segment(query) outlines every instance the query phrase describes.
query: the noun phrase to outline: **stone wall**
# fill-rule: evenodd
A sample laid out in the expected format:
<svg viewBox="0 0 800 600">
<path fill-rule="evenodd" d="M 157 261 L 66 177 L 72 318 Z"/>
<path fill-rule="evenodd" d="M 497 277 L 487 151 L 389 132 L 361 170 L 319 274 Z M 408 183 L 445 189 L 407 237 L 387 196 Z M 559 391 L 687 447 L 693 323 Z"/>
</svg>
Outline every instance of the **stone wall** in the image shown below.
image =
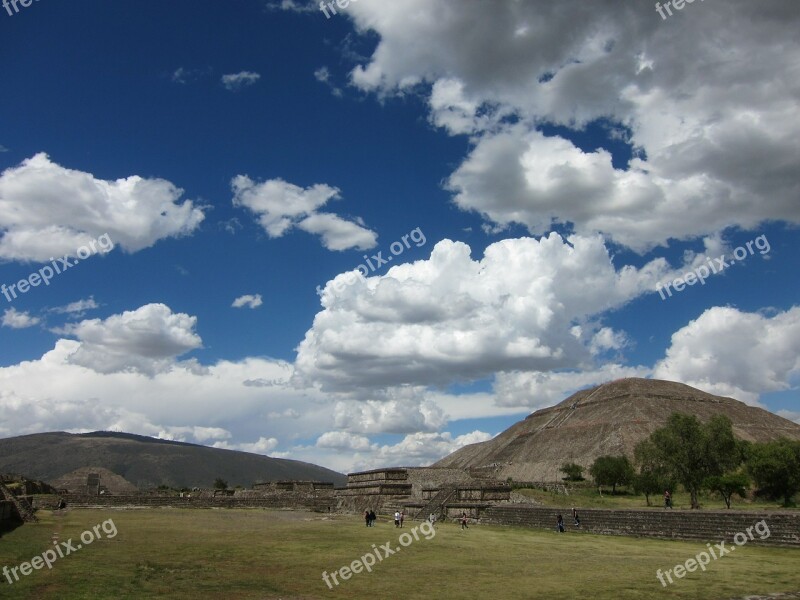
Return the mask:
<svg viewBox="0 0 800 600">
<path fill-rule="evenodd" d="M 412 485 L 408 483 L 396 483 L 374 482 L 370 484 L 348 484 L 347 488 L 339 489 L 335 491 L 337 511 L 361 513 L 368 509 L 379 513 L 393 512 L 403 505 L 401 504 L 412 495 Z"/>
<path fill-rule="evenodd" d="M 568 531 L 603 534 L 694 540 L 717 543 L 724 540 L 730 542 L 737 533 L 742 533 L 762 520 L 766 521 L 771 535 L 762 541 L 754 530 L 754 539 L 748 544 L 793 546 L 800 548 L 800 512 L 689 511 L 667 510 L 634 510 L 578 509 L 581 525 L 580 530 L 574 527 L 570 508 L 563 509 L 514 504 L 506 504 L 480 509 L 478 516 L 483 523 L 520 526 L 555 530 L 557 514 L 561 513 Z"/>
<path fill-rule="evenodd" d="M 320 512 L 327 512 L 335 510 L 336 506 L 332 496 L 326 495 L 315 497 L 306 495 L 266 496 L 247 497 L 235 496 L 203 496 L 181 497 L 173 496 L 125 495 L 115 496 L 111 495 L 91 496 L 68 494 L 63 496 L 68 507 L 161 507 L 184 508 L 279 508 L 312 510 Z"/>
<path fill-rule="evenodd" d="M 21 523 L 21 519 L 15 506 L 11 501 L 0 500 L 0 532 L 6 531 L 12 529 Z"/>
<path fill-rule="evenodd" d="M 455 488 L 453 497 L 448 500 L 452 502 L 467 501 L 494 502 L 505 502 L 509 501 L 512 490 L 510 486 L 504 485 L 477 485 L 473 484 L 453 486 Z M 422 489 L 421 500 L 428 501 L 434 498 L 440 490 L 438 488 Z"/>
<path fill-rule="evenodd" d="M 348 474 L 348 487 L 354 484 L 360 484 L 376 482 L 405 482 L 408 477 L 408 470 L 404 468 L 390 468 L 388 469 L 380 469 Z"/>
<path fill-rule="evenodd" d="M 316 491 L 327 490 L 332 492 L 335 485 L 331 482 L 303 481 L 286 480 L 284 481 L 274 481 L 254 484 L 252 491 L 258 491 L 271 493 L 277 491 L 285 491 L 311 493 Z"/>
<path fill-rule="evenodd" d="M 47 509 L 52 510 L 58 509 L 63 497 L 56 494 L 40 494 L 28 496 L 26 498 L 34 510 Z"/>
</svg>

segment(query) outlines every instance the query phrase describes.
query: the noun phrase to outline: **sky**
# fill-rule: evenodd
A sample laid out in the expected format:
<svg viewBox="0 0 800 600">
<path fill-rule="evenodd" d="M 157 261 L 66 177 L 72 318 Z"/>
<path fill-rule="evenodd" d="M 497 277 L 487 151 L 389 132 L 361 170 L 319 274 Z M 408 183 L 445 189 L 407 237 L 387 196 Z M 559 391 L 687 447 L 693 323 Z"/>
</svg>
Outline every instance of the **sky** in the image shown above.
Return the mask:
<svg viewBox="0 0 800 600">
<path fill-rule="evenodd" d="M 666 3 L 562 0 L 351 0 L 322 4 L 297 0 L 39 1 L 9 2 L 0 9 L 0 320 L 0 438 L 49 431 L 123 431 L 316 463 L 343 472 L 388 466 L 427 465 L 470 443 L 487 440 L 534 411 L 557 403 L 576 391 L 625 376 L 675 380 L 800 420 L 800 306 L 798 302 L 800 195 L 800 4 L 793 0 Z"/>
</svg>

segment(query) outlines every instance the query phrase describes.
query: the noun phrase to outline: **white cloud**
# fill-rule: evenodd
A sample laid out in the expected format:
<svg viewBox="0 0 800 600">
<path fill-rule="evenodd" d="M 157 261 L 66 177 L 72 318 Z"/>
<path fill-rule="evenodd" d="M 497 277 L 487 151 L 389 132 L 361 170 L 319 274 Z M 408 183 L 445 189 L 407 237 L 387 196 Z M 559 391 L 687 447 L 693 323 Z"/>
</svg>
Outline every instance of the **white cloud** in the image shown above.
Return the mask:
<svg viewBox="0 0 800 600">
<path fill-rule="evenodd" d="M 323 245 L 329 249 L 338 251 L 353 248 L 364 250 L 374 247 L 377 242 L 377 235 L 358 222 L 348 221 L 333 214 L 316 212 L 331 200 L 340 198 L 340 191 L 336 188 L 323 184 L 317 184 L 305 189 L 280 179 L 273 179 L 258 184 L 245 175 L 239 175 L 230 182 L 234 192 L 233 205 L 246 207 L 256 215 L 260 224 L 271 238 L 280 238 L 295 226 L 309 233 L 321 236 Z"/>
<path fill-rule="evenodd" d="M 746 0 L 731 0 L 722 6 L 695 4 L 690 15 L 681 14 L 664 23 L 650 5 L 631 6 L 610 0 L 591 5 L 579 0 L 486 3 L 481 1 L 409 0 L 391 3 L 353 2 L 346 14 L 361 32 L 374 31 L 381 38 L 370 60 L 351 72 L 352 84 L 382 96 L 429 88 L 430 120 L 452 134 L 471 134 L 474 148 L 446 182 L 460 208 L 481 214 L 496 228 L 519 222 L 535 234 L 547 233 L 554 223 L 569 223 L 578 234 L 602 233 L 640 252 L 669 241 L 712 235 L 730 226 L 751 229 L 768 220 L 800 223 L 798 172 L 800 157 L 794 150 L 800 130 L 798 86 L 785 78 L 800 58 L 800 43 L 795 35 L 800 17 L 792 1 L 766 0 L 756 6 Z M 541 125 L 558 125 L 578 133 L 591 122 L 605 122 L 616 138 L 626 139 L 637 157 L 623 168 L 613 166 L 608 151 L 580 149 L 562 134 L 543 135 Z M 409 14 L 414 14 L 414 27 L 407 27 Z"/>
<path fill-rule="evenodd" d="M 171 78 L 173 82 L 183 84 L 187 83 L 190 77 L 190 71 L 181 67 L 180 67 L 174 71 Z"/>
<path fill-rule="evenodd" d="M 323 307 L 299 347 L 296 364 L 299 375 L 328 389 L 384 388 L 399 385 L 447 385 L 460 379 L 477 380 L 500 371 L 544 371 L 592 366 L 595 354 L 609 348 L 620 348 L 624 342 L 623 334 L 601 326 L 595 321 L 604 312 L 615 309 L 653 289 L 669 270 L 664 260 L 656 260 L 639 269 L 628 266 L 616 270 L 601 238 L 571 237 L 567 242 L 555 233 L 540 240 L 529 238 L 503 240 L 487 247 L 481 261 L 471 259 L 468 245 L 447 240 L 437 244 L 428 260 L 393 267 L 384 275 L 357 280 L 337 294 L 337 278 L 349 278 L 345 273 L 327 284 L 321 299 Z"/>
<path fill-rule="evenodd" d="M 469 444 L 477 443 L 489 440 L 494 436 L 477 430 L 470 433 L 455 437 L 449 432 L 437 433 L 416 433 L 407 435 L 397 444 L 380 446 L 373 451 L 370 456 L 359 457 L 360 461 L 355 464 L 360 469 L 367 469 L 391 466 L 427 466 Z"/>
<path fill-rule="evenodd" d="M 427 399 L 399 398 L 391 398 L 383 400 L 349 401 L 338 401 L 334 409 L 334 423 L 337 428 L 350 432 L 365 433 L 410 433 L 424 431 L 430 432 L 440 430 L 447 422 L 446 417 L 436 404 Z"/>
<path fill-rule="evenodd" d="M 78 338 L 79 342 L 75 343 L 64 342 L 73 348 L 67 360 L 72 364 L 82 366 L 100 373 L 108 373 L 126 371 L 139 372 L 151 375 L 172 367 L 174 358 L 201 346 L 201 339 L 194 331 L 197 318 L 181 313 L 174 313 L 164 304 L 149 304 L 135 310 L 112 316 L 104 320 L 94 319 L 68 325 L 64 328 L 64 332 Z"/>
<path fill-rule="evenodd" d="M 162 439 L 185 442 L 190 441 L 195 441 L 201 443 L 215 442 L 216 446 L 216 440 L 222 440 L 230 438 L 231 434 L 228 430 L 217 427 L 181 426 L 172 426 L 163 428 L 156 437 Z"/>
<path fill-rule="evenodd" d="M 581 389 L 602 384 L 612 380 L 630 377 L 648 377 L 652 370 L 645 367 L 630 367 L 614 364 L 609 364 L 596 369 L 580 371 L 534 372 L 521 372 L 497 373 L 494 384 L 497 406 L 524 407 L 530 411 L 553 406 Z"/>
<path fill-rule="evenodd" d="M 2 326 L 17 329 L 22 329 L 32 327 L 40 323 L 41 319 L 40 318 L 31 316 L 28 312 L 20 312 L 13 308 L 6 309 L 3 315 Z"/>
<path fill-rule="evenodd" d="M 223 441 L 214 443 L 213 447 L 232 450 L 237 450 L 256 454 L 269 455 L 278 447 L 279 443 L 278 439 L 273 437 L 267 438 L 262 436 L 255 442 L 250 443 L 246 442 L 233 444 Z"/>
<path fill-rule="evenodd" d="M 60 338 L 51 350 L 37 360 L 27 360 L 15 365 L 0 368 L 0 437 L 47 431 L 72 431 L 115 430 L 197 443 L 226 442 L 231 449 L 270 454 L 279 440 L 308 439 L 333 428 L 332 401 L 313 389 L 292 387 L 288 382 L 292 373 L 292 366 L 281 361 L 249 357 L 238 362 L 222 361 L 200 368 L 189 362 L 172 361 L 171 368 L 158 370 L 151 375 L 142 368 L 102 372 L 75 364 L 71 356 L 82 343 Z M 126 339 L 134 336 L 127 330 L 134 327 L 133 318 L 117 314 L 126 321 L 126 326 L 113 328 L 107 322 L 105 337 L 111 337 L 113 329 Z M 129 352 L 126 363 L 139 363 L 156 353 L 133 348 Z M 277 383 L 267 388 L 244 386 L 246 380 L 269 380 Z M 186 332 L 186 325 L 175 321 L 175 328 Z M 154 327 L 142 324 L 145 329 L 160 329 L 161 322 Z M 122 345 L 131 347 L 135 344 L 127 339 Z M 154 345 L 162 346 L 166 343 L 159 338 Z M 114 353 L 118 349 L 106 344 Z M 117 355 L 111 360 L 122 361 Z"/>
<path fill-rule="evenodd" d="M 315 1 L 316 0 L 281 0 L 279 1 L 271 2 L 267 4 L 267 7 L 272 10 L 281 10 L 299 13 L 319 12 L 319 8 Z"/>
<path fill-rule="evenodd" d="M 337 450 L 354 451 L 370 451 L 371 445 L 369 438 L 359 435 L 339 431 L 325 432 L 317 439 L 316 446 L 322 448 L 328 448 Z"/>
<path fill-rule="evenodd" d="M 343 472 L 350 472 L 384 467 L 401 466 L 427 466 L 467 445 L 486 441 L 492 438 L 491 434 L 476 430 L 470 433 L 454 437 L 450 432 L 432 433 L 424 433 L 420 432 L 406 435 L 396 443 L 382 445 L 371 441 L 364 436 L 338 432 L 327 432 L 321 435 L 314 446 L 297 446 L 292 448 L 290 452 L 293 458 L 318 464 L 322 461 Z"/>
<path fill-rule="evenodd" d="M 101 306 L 94 300 L 93 296 L 91 296 L 87 299 L 82 299 L 63 306 L 53 308 L 49 311 L 60 314 L 67 314 L 82 315 L 87 311 L 96 309 Z"/>
<path fill-rule="evenodd" d="M 324 84 L 330 88 L 334 96 L 339 97 L 343 97 L 343 91 L 339 88 L 332 82 L 330 70 L 324 66 L 314 71 L 314 76 L 316 80 Z"/>
<path fill-rule="evenodd" d="M 134 176 L 114 181 L 101 180 L 88 173 L 64 168 L 50 161 L 46 154 L 40 153 L 3 172 L 0 181 L 0 259 L 25 261 L 48 261 L 52 256 L 74 255 L 76 249 L 106 234 L 129 253 L 151 246 L 161 239 L 191 234 L 204 218 L 203 212 L 188 200 L 177 204 L 183 192 L 168 181 Z"/>
<path fill-rule="evenodd" d="M 222 76 L 221 81 L 223 86 L 230 91 L 238 91 L 254 84 L 262 77 L 258 73 L 247 71 L 242 71 L 235 74 L 226 74 Z"/>
<path fill-rule="evenodd" d="M 780 410 L 776 413 L 782 417 L 795 422 L 796 423 L 800 424 L 800 412 L 784 410 Z"/>
<path fill-rule="evenodd" d="M 298 223 L 297 227 L 311 234 L 320 235 L 324 247 L 330 250 L 341 251 L 353 248 L 365 250 L 375 247 L 377 240 L 377 235 L 372 231 L 364 227 L 362 223 L 348 221 L 331 213 L 313 213 Z"/>
<path fill-rule="evenodd" d="M 236 298 L 232 304 L 232 307 L 237 308 L 248 307 L 246 308 L 254 309 L 260 307 L 263 303 L 262 297 L 259 293 L 254 295 L 244 295 Z"/>
<path fill-rule="evenodd" d="M 790 389 L 790 381 L 800 375 L 800 307 L 796 307 L 770 317 L 755 313 L 746 313 L 730 307 L 713 307 L 673 334 L 670 346 L 664 359 L 655 364 L 654 374 L 656 378 L 680 381 L 708 392 L 755 404 L 763 393 Z"/>
</svg>

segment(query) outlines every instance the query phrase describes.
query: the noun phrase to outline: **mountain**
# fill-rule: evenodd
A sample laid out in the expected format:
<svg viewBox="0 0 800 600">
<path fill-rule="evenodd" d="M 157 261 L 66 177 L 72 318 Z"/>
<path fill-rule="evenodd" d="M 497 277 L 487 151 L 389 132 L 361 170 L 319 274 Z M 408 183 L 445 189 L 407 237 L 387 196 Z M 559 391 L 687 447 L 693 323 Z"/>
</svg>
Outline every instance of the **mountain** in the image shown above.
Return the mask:
<svg viewBox="0 0 800 600">
<path fill-rule="evenodd" d="M 471 468 L 500 479 L 512 478 L 518 481 L 560 481 L 563 476 L 558 470 L 565 462 L 574 462 L 588 468 L 600 455 L 626 455 L 633 459 L 633 449 L 639 441 L 646 438 L 656 429 L 665 425 L 670 413 L 679 412 L 694 415 L 704 422 L 716 415 L 726 415 L 732 422 L 735 435 L 741 439 L 756 442 L 764 442 L 783 437 L 800 440 L 800 425 L 762 409 L 749 406 L 734 399 L 712 395 L 680 383 L 629 377 L 575 393 L 558 405 L 535 412 L 489 441 L 467 446 L 432 465 L 436 467 Z"/>
<path fill-rule="evenodd" d="M 28 477 L 51 482 L 84 467 L 104 468 L 122 477 L 141 489 L 166 485 L 173 487 L 212 487 L 216 478 L 222 478 L 232 486 L 239 485 L 249 487 L 255 482 L 278 480 L 311 480 L 333 482 L 339 487 L 346 483 L 346 475 L 312 464 L 293 460 L 272 458 L 255 454 L 115 432 L 97 432 L 85 434 L 72 434 L 61 432 L 51 432 L 0 439 L 0 473 L 20 473 Z"/>
</svg>

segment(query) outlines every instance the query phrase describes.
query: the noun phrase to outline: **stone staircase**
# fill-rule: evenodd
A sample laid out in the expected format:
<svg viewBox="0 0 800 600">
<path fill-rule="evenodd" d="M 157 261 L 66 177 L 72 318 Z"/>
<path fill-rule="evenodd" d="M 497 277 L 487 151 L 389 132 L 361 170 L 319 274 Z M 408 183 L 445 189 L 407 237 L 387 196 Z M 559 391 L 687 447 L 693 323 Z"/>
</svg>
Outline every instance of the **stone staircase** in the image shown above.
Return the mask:
<svg viewBox="0 0 800 600">
<path fill-rule="evenodd" d="M 426 520 L 431 513 L 435 514 L 438 521 L 446 513 L 446 503 L 457 493 L 457 486 L 445 486 L 438 491 L 415 515 L 413 520 Z"/>
<path fill-rule="evenodd" d="M 34 513 L 33 509 L 27 501 L 16 497 L 4 484 L 0 483 L 0 496 L 7 501 L 12 503 L 15 507 L 20 517 L 23 522 L 37 522 L 38 520 Z"/>
</svg>

